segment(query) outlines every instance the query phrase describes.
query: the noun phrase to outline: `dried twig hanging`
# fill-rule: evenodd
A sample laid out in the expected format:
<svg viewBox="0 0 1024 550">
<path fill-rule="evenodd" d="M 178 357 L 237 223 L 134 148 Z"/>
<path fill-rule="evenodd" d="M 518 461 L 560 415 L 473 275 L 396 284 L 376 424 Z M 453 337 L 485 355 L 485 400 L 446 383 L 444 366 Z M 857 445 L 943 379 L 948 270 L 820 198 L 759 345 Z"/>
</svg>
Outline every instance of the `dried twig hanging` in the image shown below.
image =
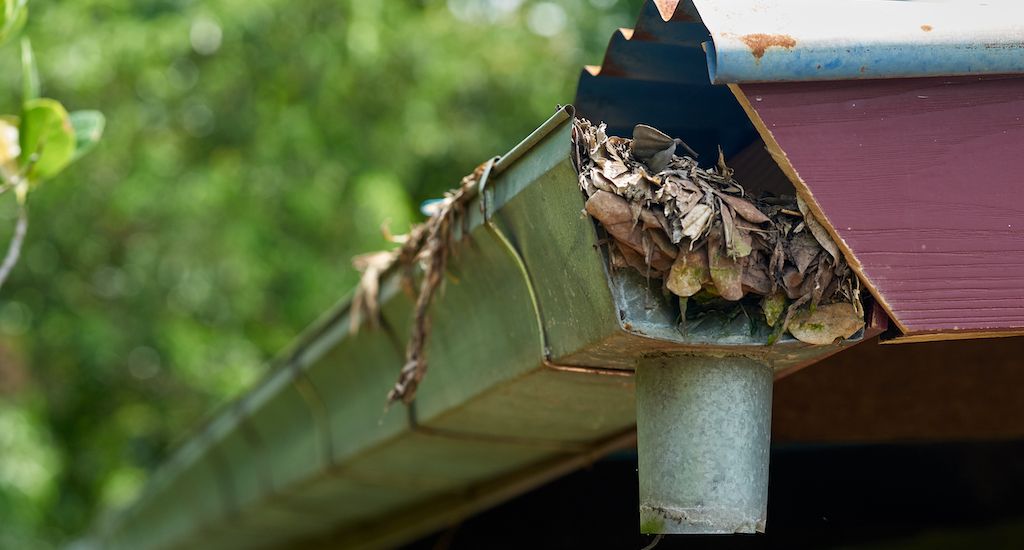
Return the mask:
<svg viewBox="0 0 1024 550">
<path fill-rule="evenodd" d="M 467 202 L 474 196 L 470 191 L 479 183 L 488 163 L 483 163 L 473 172 L 462 179 L 460 187 L 446 193 L 443 199 L 433 205 L 433 213 L 427 221 L 412 228 L 408 234 L 395 239 L 403 243 L 396 251 L 374 253 L 355 258 L 353 264 L 363 275 L 352 302 L 351 331 L 355 331 L 364 319 L 376 324 L 380 316 L 378 298 L 380 277 L 395 267 L 401 268 L 404 283 L 409 288 L 413 288 L 414 266 L 419 265 L 422 273 L 416 295 L 411 332 L 407 344 L 405 361 L 395 385 L 388 395 L 388 402 L 401 401 L 409 404 L 414 400 L 416 391 L 428 368 L 425 348 L 430 332 L 429 307 L 444 277 L 450 248 L 453 228 L 464 219 Z"/>
</svg>

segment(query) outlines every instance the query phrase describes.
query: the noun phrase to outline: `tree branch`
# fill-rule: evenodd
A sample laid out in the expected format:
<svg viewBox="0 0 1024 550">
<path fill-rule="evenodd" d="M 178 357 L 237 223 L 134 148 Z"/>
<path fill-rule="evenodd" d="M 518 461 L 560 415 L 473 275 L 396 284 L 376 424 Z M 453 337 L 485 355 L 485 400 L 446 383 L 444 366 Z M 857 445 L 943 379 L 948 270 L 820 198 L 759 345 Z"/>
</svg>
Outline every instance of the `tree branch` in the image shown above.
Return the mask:
<svg viewBox="0 0 1024 550">
<path fill-rule="evenodd" d="M 28 225 L 27 210 L 23 201 L 19 201 L 18 219 L 15 227 L 15 231 L 10 243 L 2 264 L 0 264 L 0 288 L 3 285 L 19 258 L 24 239 Z"/>
</svg>

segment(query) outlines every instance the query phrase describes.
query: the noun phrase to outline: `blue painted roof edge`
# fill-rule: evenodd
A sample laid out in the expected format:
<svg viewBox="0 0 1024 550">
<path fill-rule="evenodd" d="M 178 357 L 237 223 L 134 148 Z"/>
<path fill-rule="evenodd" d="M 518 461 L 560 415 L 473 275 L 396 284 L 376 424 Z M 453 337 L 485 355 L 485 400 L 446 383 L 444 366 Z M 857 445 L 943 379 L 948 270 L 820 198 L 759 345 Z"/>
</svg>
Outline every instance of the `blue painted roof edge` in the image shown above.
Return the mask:
<svg viewBox="0 0 1024 550">
<path fill-rule="evenodd" d="M 862 79 L 1024 73 L 1024 3 L 1008 0 L 944 3 L 881 0 L 691 0 L 711 36 L 711 40 L 704 43 L 710 79 L 714 84 L 763 82 Z M 682 0 L 676 10 L 690 10 L 690 0 Z"/>
</svg>

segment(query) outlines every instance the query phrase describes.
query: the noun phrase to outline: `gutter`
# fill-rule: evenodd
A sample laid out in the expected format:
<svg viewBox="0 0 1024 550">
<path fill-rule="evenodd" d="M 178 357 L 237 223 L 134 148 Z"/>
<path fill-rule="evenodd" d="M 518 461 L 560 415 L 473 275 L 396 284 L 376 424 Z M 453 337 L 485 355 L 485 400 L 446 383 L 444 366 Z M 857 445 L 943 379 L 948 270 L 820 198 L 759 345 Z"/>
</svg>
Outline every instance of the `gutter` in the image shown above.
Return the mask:
<svg viewBox="0 0 1024 550">
<path fill-rule="evenodd" d="M 479 196 L 469 204 L 466 228 L 456 232 L 446 285 L 431 307 L 430 370 L 411 405 L 385 407 L 385 397 L 400 369 L 413 304 L 394 275 L 384 278 L 381 293 L 382 327 L 349 334 L 349 301 L 342 302 L 276 362 L 275 370 L 181 447 L 155 475 L 139 500 L 104 524 L 82 547 L 123 548 L 229 548 L 321 543 L 370 548 L 385 547 L 405 542 L 630 444 L 638 420 L 643 500 L 655 516 L 641 527 L 670 532 L 749 531 L 763 529 L 767 475 L 767 432 L 772 378 L 828 356 L 878 333 L 877 323 L 850 340 L 829 346 L 811 346 L 789 338 L 767 347 L 768 334 L 728 326 L 680 332 L 675 302 L 653 292 L 640 274 L 609 270 L 593 221 L 579 216 L 584 204 L 570 156 L 572 107 L 565 107 L 500 160 L 478 188 L 486 198 L 486 213 Z M 703 398 L 661 400 L 658 377 L 688 378 Z M 663 484 L 642 481 L 681 461 L 696 464 L 697 476 Z M 721 504 L 698 522 L 680 521 L 676 511 L 697 499 Z M 714 471 L 732 480 L 729 491 L 700 475 Z M 690 422 L 664 422 L 666 410 L 670 419 L 689 417 Z M 660 448 L 657 440 L 672 441 L 672 449 Z"/>
<path fill-rule="evenodd" d="M 412 303 L 393 275 L 382 286 L 383 327 L 350 335 L 348 298 L 331 310 L 274 363 L 268 376 L 185 443 L 155 475 L 137 502 L 101 525 L 81 547 L 124 548 L 254 547 L 313 542 L 371 548 L 398 545 L 639 440 L 642 530 L 658 532 L 744 532 L 764 529 L 771 380 L 876 335 L 885 319 L 876 308 L 865 332 L 834 346 L 811 347 L 789 339 L 767 348 L 765 337 L 728 328 L 682 335 L 675 322 L 676 309 L 635 274 L 609 271 L 593 223 L 578 216 L 583 204 L 569 156 L 570 108 L 564 108 L 498 161 L 476 189 L 487 201 L 473 200 L 467 230 L 458 239 L 445 290 L 432 308 L 431 369 L 413 406 L 384 408 L 385 397 L 400 369 Z M 972 32 L 944 6 L 877 1 L 826 3 L 798 0 L 721 2 L 662 0 L 657 6 L 685 36 L 664 45 L 644 43 L 667 29 L 641 23 L 633 39 L 623 34 L 620 42 L 648 48 L 631 62 L 676 63 L 675 52 L 704 45 L 712 81 L 735 82 L 922 76 L 963 71 L 1021 72 L 1020 28 L 1004 21 L 1022 21 L 1019 6 L 979 7 Z M 658 110 L 657 96 L 673 106 L 672 120 L 695 125 L 702 153 L 722 143 L 730 156 L 757 134 L 726 89 L 656 66 L 637 81 L 611 73 L 583 77 L 595 87 L 607 81 L 628 91 L 649 85 L 663 93 L 610 111 L 623 124 L 636 122 L 630 108 Z M 672 476 L 681 470 L 725 475 L 725 485 L 698 475 Z M 888 41 L 870 33 L 899 24 Z M 608 110 L 616 101 L 590 101 Z M 684 91 L 701 101 L 678 101 Z M 616 87 L 606 97 L 623 96 Z"/>
</svg>

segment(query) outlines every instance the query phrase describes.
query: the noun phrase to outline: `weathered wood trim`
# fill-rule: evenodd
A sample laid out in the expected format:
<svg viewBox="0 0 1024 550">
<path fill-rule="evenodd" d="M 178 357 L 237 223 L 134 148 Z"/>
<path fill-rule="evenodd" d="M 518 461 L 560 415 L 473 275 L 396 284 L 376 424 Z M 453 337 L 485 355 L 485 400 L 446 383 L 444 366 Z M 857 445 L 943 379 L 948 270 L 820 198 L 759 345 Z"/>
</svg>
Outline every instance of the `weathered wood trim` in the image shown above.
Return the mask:
<svg viewBox="0 0 1024 550">
<path fill-rule="evenodd" d="M 1018 260 L 1024 240 L 1024 216 L 1018 228 L 1016 213 L 1024 210 L 1015 191 L 1019 177 L 1021 131 L 1020 120 L 1024 112 L 1024 78 L 1007 76 L 871 81 L 856 83 L 805 83 L 730 85 L 731 90 L 765 142 L 767 150 L 837 243 L 850 264 L 902 333 L 918 341 L 994 337 L 1024 333 L 1024 302 L 1017 291 L 1024 276 L 1024 264 Z M 966 288 L 974 292 L 953 304 L 946 300 L 936 275 L 947 266 L 950 297 Z M 844 197 L 850 196 L 865 185 L 864 198 L 844 210 Z M 892 180 L 894 197 L 883 195 L 887 180 Z M 978 251 L 959 241 L 980 243 Z M 890 265 L 882 254 L 897 255 Z M 801 170 L 813 172 L 813 182 Z M 858 225 L 861 215 L 870 223 Z"/>
<path fill-rule="evenodd" d="M 872 295 L 882 306 L 891 319 L 897 324 L 901 331 L 906 332 L 906 328 L 893 313 L 893 309 L 886 302 L 884 297 L 878 290 L 867 275 L 852 249 L 839 234 L 815 199 L 810 189 L 789 160 L 788 156 L 779 144 L 758 113 L 751 104 L 746 94 L 738 84 L 729 84 L 728 86 L 758 131 L 764 141 L 769 153 L 789 179 L 798 193 L 818 220 L 827 230 L 842 252 L 848 263 L 858 276 Z"/>
</svg>

